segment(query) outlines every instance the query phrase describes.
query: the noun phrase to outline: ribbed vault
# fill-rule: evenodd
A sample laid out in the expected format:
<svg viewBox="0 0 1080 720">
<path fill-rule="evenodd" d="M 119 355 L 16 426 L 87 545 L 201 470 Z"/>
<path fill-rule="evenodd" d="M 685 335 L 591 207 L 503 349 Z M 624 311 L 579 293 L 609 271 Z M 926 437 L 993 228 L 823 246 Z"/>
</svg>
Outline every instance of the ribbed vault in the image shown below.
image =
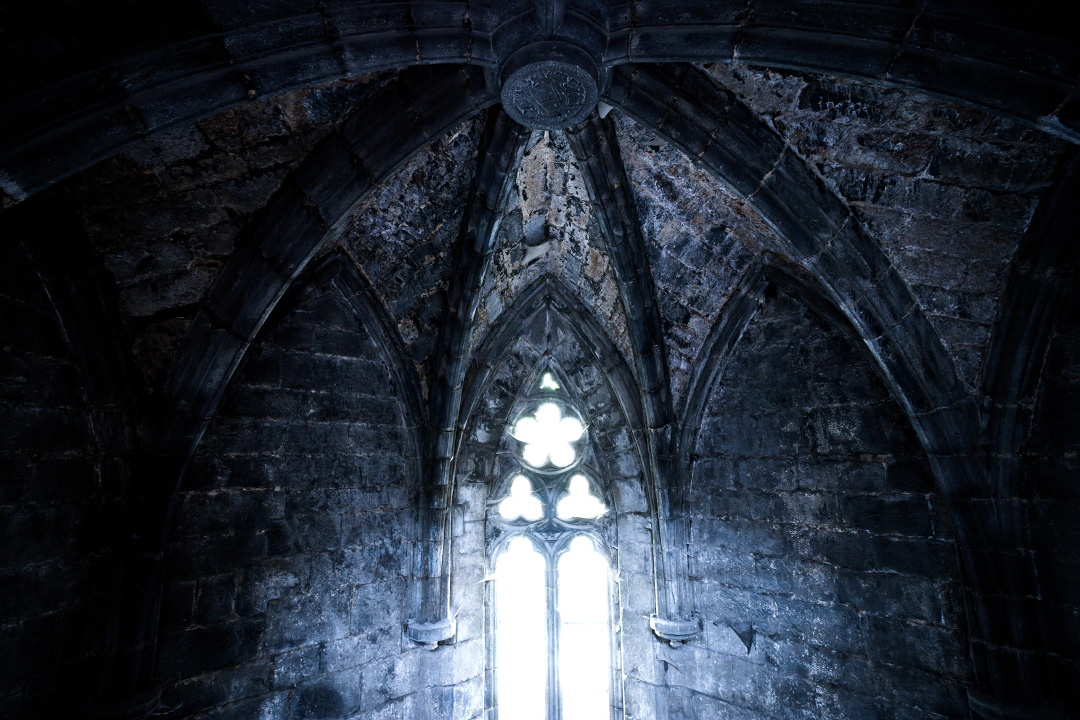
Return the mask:
<svg viewBox="0 0 1080 720">
<path fill-rule="evenodd" d="M 454 481 L 472 401 L 505 350 L 545 312 L 557 311 L 617 390 L 640 460 L 652 539 L 653 632 L 676 646 L 700 631 L 689 594 L 686 484 L 705 391 L 771 286 L 799 298 L 835 330 L 854 338 L 914 428 L 950 508 L 960 552 L 975 680 L 971 707 L 989 718 L 1051 700 L 1033 680 L 1054 661 L 1042 622 L 1039 578 L 1022 570 L 1032 553 L 1019 496 L 1021 460 L 1057 308 L 1076 282 L 1076 173 L 1070 144 L 1080 140 L 1076 93 L 1080 59 L 1063 14 L 1051 6 L 1026 16 L 956 3 L 880 8 L 858 3 L 637 3 L 491 2 L 276 4 L 249 8 L 222 1 L 147 48 L 118 33 L 111 48 L 67 47 L 4 97 L 0 167 L 2 217 L 32 258 L 94 391 L 89 398 L 115 432 L 98 439 L 120 461 L 124 561 L 110 623 L 120 640 L 101 682 L 101 698 L 133 707 L 152 698 L 163 560 L 187 467 L 251 343 L 278 306 L 330 285 L 370 327 L 406 403 L 412 455 L 421 475 L 407 611 L 407 639 L 434 648 L 453 639 Z M 565 130 L 524 129 L 499 104 L 500 70 L 515 51 L 539 38 L 576 45 L 598 65 L 601 106 Z M 132 215 L 108 194 L 140 175 L 138 222 L 156 227 L 153 242 L 135 252 L 124 243 Z M 291 139 L 271 152 L 221 129 L 239 115 Z M 65 258 L 27 229 L 59 207 L 51 227 L 72 239 Z M 225 184 L 208 191 L 201 178 L 241 159 L 246 189 Z M 182 189 L 187 206 L 146 191 L 162 185 Z M 947 284 L 920 255 L 939 248 Z M 166 177 L 157 175 L 161 156 L 183 158 Z M 105 353 L 88 352 L 94 333 L 103 337 Z M 147 392 L 134 386 L 136 357 Z"/>
<path fill-rule="evenodd" d="M 417 64 L 468 63 L 490 68 L 537 34 L 532 2 L 480 3 L 449 1 L 422 4 L 347 2 L 320 11 L 308 3 L 274 4 L 256 11 L 222 0 L 191 13 L 201 21 L 170 24 L 171 34 L 152 33 L 161 45 L 147 49 L 138 30 L 166 19 L 156 12 L 133 18 L 101 12 L 89 18 L 106 26 L 112 42 L 81 46 L 58 33 L 50 62 L 40 63 L 4 102 L 6 147 L 0 152 L 0 177 L 8 206 L 152 133 L 255 99 L 345 77 Z M 1067 5 L 1043 5 L 1035 16 L 1001 5 L 993 10 L 957 1 L 929 7 L 872 7 L 848 1 L 791 10 L 784 3 L 687 1 L 674 10 L 662 3 L 581 4 L 549 0 L 563 20 L 557 34 L 589 48 L 608 68 L 630 62 L 731 62 L 836 74 L 920 89 L 993 109 L 1073 140 L 1077 139 L 1075 88 L 1080 62 L 1067 30 L 1076 16 Z M 40 32 L 48 14 L 27 13 L 18 18 L 30 32 Z M 111 26 L 119 19 L 130 20 L 131 35 L 118 34 Z"/>
</svg>

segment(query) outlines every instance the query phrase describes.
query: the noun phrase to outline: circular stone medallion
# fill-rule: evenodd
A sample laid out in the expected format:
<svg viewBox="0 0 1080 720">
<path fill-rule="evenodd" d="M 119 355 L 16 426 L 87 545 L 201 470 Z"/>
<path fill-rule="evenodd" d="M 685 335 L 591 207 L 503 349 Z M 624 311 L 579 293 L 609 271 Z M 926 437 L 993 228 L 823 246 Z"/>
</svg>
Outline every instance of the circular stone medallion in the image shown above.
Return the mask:
<svg viewBox="0 0 1080 720">
<path fill-rule="evenodd" d="M 525 65 L 516 70 L 504 81 L 501 96 L 504 109 L 514 120 L 530 128 L 547 130 L 562 129 L 583 121 L 597 104 L 598 90 L 595 78 L 585 69 L 577 65 L 557 60 L 545 60 Z"/>
</svg>

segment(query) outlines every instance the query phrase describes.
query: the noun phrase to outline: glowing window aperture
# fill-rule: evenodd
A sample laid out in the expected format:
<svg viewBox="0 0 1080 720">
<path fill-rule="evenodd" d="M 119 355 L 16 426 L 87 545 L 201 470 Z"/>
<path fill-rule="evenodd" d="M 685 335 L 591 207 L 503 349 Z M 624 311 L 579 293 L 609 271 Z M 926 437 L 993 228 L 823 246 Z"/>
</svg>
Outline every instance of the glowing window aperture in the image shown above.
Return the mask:
<svg viewBox="0 0 1080 720">
<path fill-rule="evenodd" d="M 496 590 L 496 669 L 499 716 L 502 720 L 547 720 L 547 622 L 546 561 L 529 539 L 520 536 L 513 539 L 499 556 L 495 564 Z"/>
<path fill-rule="evenodd" d="M 518 420 L 511 435 L 525 444 L 522 455 L 525 462 L 535 468 L 544 468 L 550 464 L 558 468 L 568 467 L 576 461 L 578 454 L 574 444 L 582 438 L 585 430 L 584 425 L 575 417 L 563 417 L 563 411 L 557 403 L 546 402 L 539 405 L 533 414 L 525 416 Z"/>
<path fill-rule="evenodd" d="M 518 465 L 503 496 L 490 508 L 498 551 L 492 569 L 493 641 L 494 712 L 498 720 L 608 720 L 612 715 L 613 670 L 613 622 L 611 616 L 611 564 L 601 542 L 601 520 L 609 509 L 591 479 L 593 470 L 577 466 L 586 460 L 586 427 L 581 409 L 552 366 L 532 378 L 506 432 L 512 440 L 510 461 Z"/>
<path fill-rule="evenodd" d="M 531 522 L 539 520 L 543 514 L 543 507 L 540 499 L 535 496 L 531 482 L 524 475 L 518 475 L 513 478 L 509 495 L 500 502 L 498 508 L 500 516 L 507 521 L 513 521 L 521 519 Z"/>
<path fill-rule="evenodd" d="M 608 560 L 597 549 L 592 540 L 584 536 L 577 536 L 570 543 L 568 548 L 559 558 L 557 568 L 558 608 L 560 649 L 559 658 L 559 679 L 562 720 L 602 720 L 610 716 L 611 649 L 610 644 L 608 589 Z"/>
<path fill-rule="evenodd" d="M 588 480 L 582 474 L 576 474 L 570 478 L 567 494 L 560 499 L 556 507 L 556 513 L 559 518 L 564 520 L 579 519 L 597 519 L 607 512 L 607 507 L 601 500 L 592 494 Z"/>
</svg>

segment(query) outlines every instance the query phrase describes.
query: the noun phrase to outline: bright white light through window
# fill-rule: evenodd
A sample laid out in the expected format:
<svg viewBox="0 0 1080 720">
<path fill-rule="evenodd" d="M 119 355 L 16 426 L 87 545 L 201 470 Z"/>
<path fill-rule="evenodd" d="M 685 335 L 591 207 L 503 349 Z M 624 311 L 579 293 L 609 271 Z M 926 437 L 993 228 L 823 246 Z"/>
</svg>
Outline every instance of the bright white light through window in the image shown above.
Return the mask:
<svg viewBox="0 0 1080 720">
<path fill-rule="evenodd" d="M 608 593 L 608 561 L 589 538 L 579 535 L 571 541 L 568 549 L 558 559 L 558 611 L 560 644 L 559 655 L 559 681 L 563 720 L 604 720 L 610 716 L 611 649 L 610 644 Z"/>
<path fill-rule="evenodd" d="M 607 511 L 605 504 L 591 493 L 588 480 L 580 473 L 570 478 L 568 494 L 558 501 L 556 511 L 559 518 L 564 520 L 575 519 L 594 519 L 599 517 Z"/>
<path fill-rule="evenodd" d="M 576 417 L 563 417 L 559 406 L 551 402 L 541 404 L 533 415 L 523 417 L 516 423 L 512 436 L 525 444 L 523 455 L 524 461 L 536 469 L 550 464 L 560 469 L 573 464 L 577 457 L 577 452 L 572 443 L 579 441 L 584 433 L 584 426 Z"/>
<path fill-rule="evenodd" d="M 522 536 L 512 540 L 496 561 L 496 656 L 497 694 L 500 720 L 547 720 L 547 620 L 546 561 L 529 540 Z"/>
<path fill-rule="evenodd" d="M 543 513 L 541 501 L 533 494 L 533 488 L 531 483 L 525 476 L 519 475 L 512 480 L 510 495 L 500 502 L 498 508 L 500 516 L 505 520 L 512 521 L 522 518 L 529 522 L 533 522 L 540 519 Z"/>
<path fill-rule="evenodd" d="M 608 525 L 605 494 L 595 482 L 601 477 L 586 456 L 587 430 L 582 403 L 564 389 L 553 361 L 532 378 L 510 416 L 516 420 L 502 430 L 515 440 L 500 458 L 517 466 L 510 474 L 509 490 L 488 508 L 494 522 L 489 537 L 499 551 L 493 556 L 492 581 L 488 586 L 493 607 L 488 616 L 493 637 L 488 663 L 492 670 L 494 711 L 499 720 L 610 720 L 617 672 L 613 664 L 612 565 L 601 538 Z"/>
</svg>

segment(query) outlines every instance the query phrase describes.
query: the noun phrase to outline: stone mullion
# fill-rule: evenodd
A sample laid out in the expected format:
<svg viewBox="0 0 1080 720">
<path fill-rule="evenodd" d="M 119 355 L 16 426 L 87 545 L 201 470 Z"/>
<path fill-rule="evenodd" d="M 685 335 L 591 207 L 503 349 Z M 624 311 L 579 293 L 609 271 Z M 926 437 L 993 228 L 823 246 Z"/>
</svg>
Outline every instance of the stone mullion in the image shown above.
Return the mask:
<svg viewBox="0 0 1080 720">
<path fill-rule="evenodd" d="M 686 520 L 678 503 L 673 446 L 673 410 L 667 371 L 663 328 L 643 235 L 640 228 L 632 194 L 619 151 L 613 122 L 593 116 L 583 124 L 567 133 L 583 174 L 605 242 L 625 310 L 644 411 L 647 473 L 652 496 L 652 510 L 657 529 L 654 545 L 655 579 L 659 607 L 652 626 L 660 636 L 677 642 L 695 633 L 698 625 L 692 618 L 689 594 Z"/>
<path fill-rule="evenodd" d="M 447 310 L 441 329 L 430 406 L 431 445 L 419 507 L 419 537 L 421 541 L 415 570 L 419 581 L 414 590 L 407 633 L 415 641 L 431 645 L 454 635 L 454 624 L 450 614 L 450 571 L 452 536 L 451 518 L 454 462 L 461 441 L 459 424 L 463 384 L 481 291 L 489 270 L 501 221 L 530 132 L 498 109 L 491 112 L 480 148 L 473 198 L 468 210 L 451 277 Z"/>
</svg>

